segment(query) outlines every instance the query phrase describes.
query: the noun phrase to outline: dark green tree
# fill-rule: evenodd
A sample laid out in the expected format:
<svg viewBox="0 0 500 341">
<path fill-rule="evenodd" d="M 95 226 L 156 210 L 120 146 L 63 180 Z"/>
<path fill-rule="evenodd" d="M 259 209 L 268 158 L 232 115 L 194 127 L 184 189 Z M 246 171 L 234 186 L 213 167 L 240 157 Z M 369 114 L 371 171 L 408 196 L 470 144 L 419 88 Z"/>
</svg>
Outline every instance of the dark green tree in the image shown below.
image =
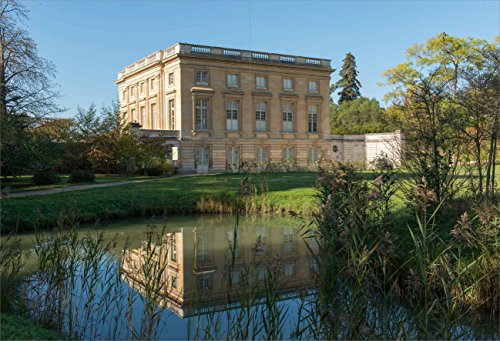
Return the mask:
<svg viewBox="0 0 500 341">
<path fill-rule="evenodd" d="M 360 91 L 361 85 L 357 78 L 358 72 L 356 68 L 356 64 L 355 57 L 351 53 L 347 53 L 345 58 L 344 58 L 342 67 L 339 73 L 341 78 L 341 79 L 334 84 L 334 89 L 341 89 L 338 93 L 339 97 L 338 103 L 340 104 L 345 101 L 350 101 L 360 97 L 361 96 Z"/>
<path fill-rule="evenodd" d="M 391 110 L 386 111 L 379 103 L 376 99 L 370 99 L 363 97 L 350 101 L 345 101 L 339 105 L 335 104 L 331 104 L 331 132 L 334 134 L 358 134 L 373 133 L 392 132 L 399 128 L 397 120 L 392 114 Z"/>
</svg>

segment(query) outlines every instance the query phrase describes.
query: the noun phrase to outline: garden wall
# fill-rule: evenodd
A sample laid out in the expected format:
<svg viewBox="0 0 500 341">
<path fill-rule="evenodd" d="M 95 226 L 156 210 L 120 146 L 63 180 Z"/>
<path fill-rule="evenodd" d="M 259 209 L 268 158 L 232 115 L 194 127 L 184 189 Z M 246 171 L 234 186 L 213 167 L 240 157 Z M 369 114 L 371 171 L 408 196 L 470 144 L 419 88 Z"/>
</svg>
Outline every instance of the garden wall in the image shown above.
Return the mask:
<svg viewBox="0 0 500 341">
<path fill-rule="evenodd" d="M 380 133 L 357 135 L 330 135 L 330 139 L 332 147 L 333 155 L 340 161 L 361 162 L 368 166 L 378 157 L 385 156 L 391 160 L 396 166 L 400 164 L 401 159 L 401 146 L 404 138 L 401 132 L 397 131 L 390 133 Z"/>
</svg>

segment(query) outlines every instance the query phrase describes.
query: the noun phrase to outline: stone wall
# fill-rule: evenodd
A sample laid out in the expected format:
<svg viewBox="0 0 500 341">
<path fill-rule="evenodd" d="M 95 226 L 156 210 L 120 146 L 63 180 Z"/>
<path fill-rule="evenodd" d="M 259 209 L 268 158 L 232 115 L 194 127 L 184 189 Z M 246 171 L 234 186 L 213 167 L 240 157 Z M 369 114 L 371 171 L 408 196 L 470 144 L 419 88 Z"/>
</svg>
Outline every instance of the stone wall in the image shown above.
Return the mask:
<svg viewBox="0 0 500 341">
<path fill-rule="evenodd" d="M 397 166 L 400 164 L 401 150 L 401 146 L 403 139 L 402 134 L 398 131 L 391 133 L 382 133 L 358 135 L 330 135 L 330 140 L 335 157 L 340 161 L 361 162 L 365 164 L 365 166 L 370 167 L 372 162 L 379 157 L 385 156 Z M 338 150 L 335 153 L 334 149 Z"/>
</svg>

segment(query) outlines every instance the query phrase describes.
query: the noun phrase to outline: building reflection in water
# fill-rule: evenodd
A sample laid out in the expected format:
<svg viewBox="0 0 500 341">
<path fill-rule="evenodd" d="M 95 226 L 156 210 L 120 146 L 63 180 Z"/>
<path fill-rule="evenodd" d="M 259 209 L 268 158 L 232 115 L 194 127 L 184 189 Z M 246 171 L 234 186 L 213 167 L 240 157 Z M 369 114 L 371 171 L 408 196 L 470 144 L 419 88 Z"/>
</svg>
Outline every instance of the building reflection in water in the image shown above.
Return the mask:
<svg viewBox="0 0 500 341">
<path fill-rule="evenodd" d="M 165 243 L 160 247 L 155 247 L 153 252 L 147 252 L 147 246 L 127 251 L 123 256 L 121 270 L 123 279 L 134 289 L 145 296 L 153 299 L 158 305 L 169 309 L 180 317 L 185 317 L 213 310 L 221 310 L 238 306 L 238 301 L 251 292 L 256 295 L 264 289 L 266 281 L 276 281 L 279 293 L 288 298 L 303 294 L 314 285 L 315 262 L 307 245 L 314 251 L 317 247 L 312 238 L 303 239 L 297 228 L 257 227 L 222 228 L 210 226 L 198 228 L 181 228 L 163 236 Z M 147 290 L 148 272 L 151 276 L 160 275 L 157 295 L 153 295 Z"/>
</svg>

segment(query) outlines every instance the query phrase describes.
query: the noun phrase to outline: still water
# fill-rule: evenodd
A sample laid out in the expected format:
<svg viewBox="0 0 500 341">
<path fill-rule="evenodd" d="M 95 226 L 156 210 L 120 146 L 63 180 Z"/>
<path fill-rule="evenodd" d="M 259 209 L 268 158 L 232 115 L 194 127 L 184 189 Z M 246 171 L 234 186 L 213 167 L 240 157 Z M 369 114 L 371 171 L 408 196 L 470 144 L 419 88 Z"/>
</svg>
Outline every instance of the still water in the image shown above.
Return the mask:
<svg viewBox="0 0 500 341">
<path fill-rule="evenodd" d="M 315 273 L 319 271 L 314 260 L 317 245 L 299 219 L 268 217 L 195 216 L 179 216 L 166 219 L 129 220 L 79 228 L 79 238 L 88 238 L 87 242 L 72 248 L 74 252 L 57 251 L 55 258 L 51 258 L 52 237 L 34 245 L 34 235 L 23 235 L 20 240 L 27 254 L 40 254 L 56 263 L 60 270 L 33 271 L 26 291 L 33 318 L 43 320 L 45 311 L 58 311 L 59 328 L 82 339 L 260 339 L 321 338 L 321 334 L 302 333 L 305 329 L 313 330 L 320 317 L 316 314 Z M 457 329 L 457 337 L 462 331 L 474 330 L 466 335 L 482 338 L 498 338 L 497 322 L 489 320 L 482 327 L 461 325 Z M 413 317 L 403 307 L 387 319 L 401 322 L 409 338 L 413 338 L 412 325 Z M 103 231 L 102 240 L 115 246 L 108 249 L 97 247 L 98 231 Z M 27 257 L 28 268 L 36 263 L 36 257 Z M 368 311 L 368 320 L 377 314 L 376 308 Z M 64 275 L 62 281 L 54 277 L 54 271 Z M 344 295 L 350 295 L 348 290 L 339 296 L 339 305 Z M 376 317 L 373 322 L 374 329 L 380 328 Z M 61 249 L 72 250 L 68 243 Z M 341 305 L 338 310 L 347 309 Z"/>
<path fill-rule="evenodd" d="M 311 252 L 315 246 L 300 228 L 303 224 L 300 220 L 288 218 L 236 218 L 231 216 L 215 217 L 172 217 L 167 220 L 133 220 L 108 224 L 104 227 L 83 227 L 80 234 L 93 233 L 96 229 L 105 231 L 104 238 L 120 245 L 126 244 L 126 250 L 120 247 L 109 251 L 109 257 L 103 258 L 94 285 L 81 283 L 90 279 L 92 275 L 82 275 L 78 277 L 70 290 L 77 298 L 71 300 L 71 307 L 65 308 L 65 314 L 73 314 L 71 321 L 65 323 L 64 329 L 72 329 L 86 339 L 111 339 L 148 338 L 171 339 L 201 338 L 216 339 L 234 336 L 263 337 L 271 328 L 276 331 L 275 337 L 289 338 L 297 324 L 298 311 L 308 304 L 314 285 L 315 263 Z M 22 244 L 28 248 L 33 239 L 33 235 L 23 235 Z M 109 285 L 118 271 L 120 275 L 120 282 L 113 286 Z M 92 304 L 101 308 L 88 309 L 91 295 L 102 298 L 92 300 Z M 43 277 L 39 282 L 33 281 L 32 286 L 46 287 Z M 227 330 L 244 325 L 243 320 L 250 321 L 241 331 Z M 275 326 L 264 326 L 266 319 L 272 319 Z M 157 234 L 153 237 L 145 232 L 151 231 L 151 225 Z"/>
</svg>

